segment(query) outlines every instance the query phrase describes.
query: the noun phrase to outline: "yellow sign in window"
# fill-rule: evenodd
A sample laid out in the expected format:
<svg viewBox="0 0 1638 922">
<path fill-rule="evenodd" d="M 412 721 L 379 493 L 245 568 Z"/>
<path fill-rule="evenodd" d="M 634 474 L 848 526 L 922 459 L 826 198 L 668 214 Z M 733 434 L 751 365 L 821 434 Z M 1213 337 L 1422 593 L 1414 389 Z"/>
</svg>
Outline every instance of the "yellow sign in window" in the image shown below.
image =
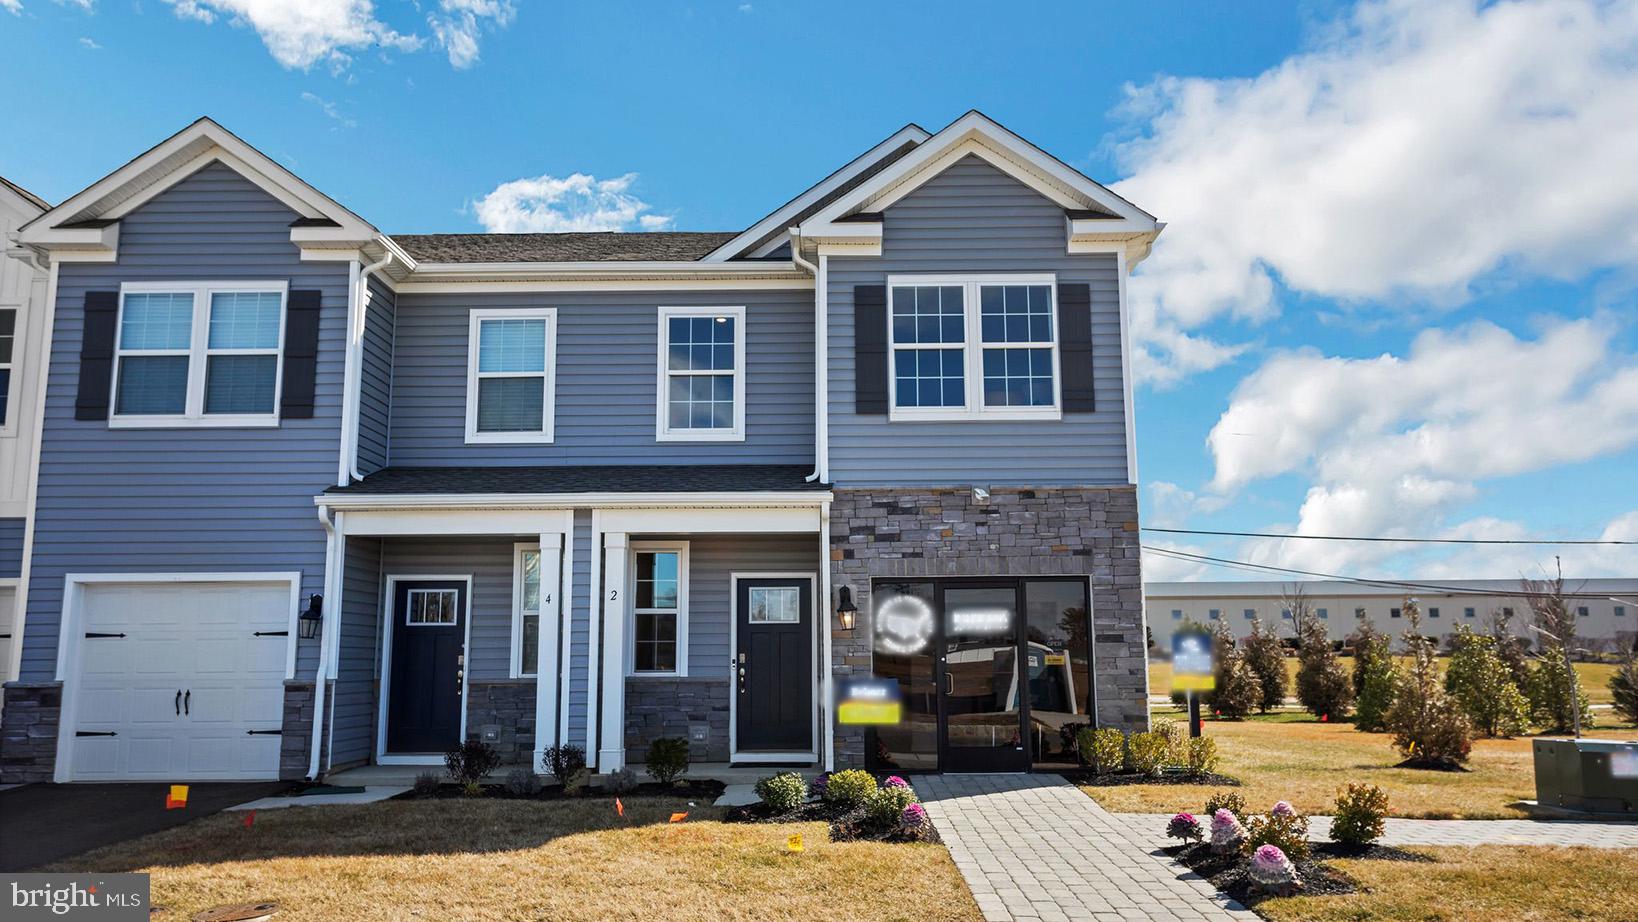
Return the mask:
<svg viewBox="0 0 1638 922">
<path fill-rule="evenodd" d="M 837 715 L 840 723 L 851 725 L 878 724 L 898 724 L 902 718 L 902 707 L 899 701 L 844 701 L 838 708 Z"/>
</svg>

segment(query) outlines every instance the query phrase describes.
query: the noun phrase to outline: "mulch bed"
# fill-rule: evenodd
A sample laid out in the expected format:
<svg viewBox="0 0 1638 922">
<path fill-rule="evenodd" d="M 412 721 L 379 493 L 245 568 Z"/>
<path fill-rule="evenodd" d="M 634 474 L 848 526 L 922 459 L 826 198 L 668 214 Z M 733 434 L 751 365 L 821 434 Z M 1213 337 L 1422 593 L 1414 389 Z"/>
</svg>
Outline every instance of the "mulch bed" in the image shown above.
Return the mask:
<svg viewBox="0 0 1638 922">
<path fill-rule="evenodd" d="M 487 799 L 547 801 L 570 799 L 611 799 L 616 796 L 625 798 L 660 797 L 689 799 L 708 805 L 721 796 L 725 789 L 723 782 L 712 780 L 684 780 L 666 786 L 655 782 L 642 783 L 634 790 L 617 795 L 605 789 L 588 786 L 576 794 L 567 794 L 561 784 L 550 784 L 534 795 L 514 793 L 502 785 L 485 784 L 483 797 Z M 412 789 L 394 796 L 393 800 L 443 799 L 461 799 L 465 797 L 460 784 L 442 783 L 434 794 L 421 794 Z"/>
<path fill-rule="evenodd" d="M 1137 785 L 1183 785 L 1240 786 L 1241 782 L 1233 777 L 1215 773 L 1191 774 L 1179 772 L 1164 772 L 1158 776 L 1126 772 L 1098 774 L 1088 769 L 1058 771 L 1063 778 L 1075 784 L 1097 787 L 1107 787 Z"/>
<path fill-rule="evenodd" d="M 1439 760 L 1419 758 L 1408 758 L 1396 764 L 1394 768 L 1402 768 L 1448 772 L 1467 772 L 1471 770 L 1457 763 L 1443 760 Z"/>
<path fill-rule="evenodd" d="M 1351 877 L 1326 863 L 1324 859 L 1337 858 L 1431 862 L 1434 858 L 1390 846 L 1374 845 L 1356 847 L 1327 842 L 1312 844 L 1310 857 L 1293 861 L 1301 882 L 1297 895 L 1324 895 L 1345 894 L 1357 891 L 1358 885 Z M 1256 888 L 1249 876 L 1249 858 L 1239 853 L 1226 856 L 1214 854 L 1206 843 L 1167 847 L 1163 851 L 1207 880 L 1218 890 L 1249 908 L 1270 897 Z"/>
<path fill-rule="evenodd" d="M 830 826 L 830 839 L 837 842 L 859 841 L 940 843 L 941 839 L 930 821 L 917 833 L 908 833 L 897 825 L 886 828 L 877 827 L 870 822 L 862 808 L 849 811 L 840 810 L 822 801 L 814 800 L 803 803 L 793 810 L 785 813 L 775 813 L 768 804 L 762 802 L 730 808 L 725 818 L 726 822 L 755 823 L 827 822 Z"/>
</svg>

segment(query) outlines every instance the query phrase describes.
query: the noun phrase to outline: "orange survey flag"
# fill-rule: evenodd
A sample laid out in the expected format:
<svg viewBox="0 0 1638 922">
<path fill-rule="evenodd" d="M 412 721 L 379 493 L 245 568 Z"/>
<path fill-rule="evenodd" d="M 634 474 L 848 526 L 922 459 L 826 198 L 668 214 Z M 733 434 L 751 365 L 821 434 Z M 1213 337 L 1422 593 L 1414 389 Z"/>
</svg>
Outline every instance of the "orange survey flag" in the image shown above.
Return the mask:
<svg viewBox="0 0 1638 922">
<path fill-rule="evenodd" d="M 621 799 L 617 797 L 615 801 L 615 806 L 617 815 L 623 818 L 624 814 L 624 808 Z"/>
<path fill-rule="evenodd" d="M 687 812 L 678 812 L 670 814 L 669 822 L 674 824 L 683 822 L 687 818 L 688 814 Z"/>
<path fill-rule="evenodd" d="M 185 785 L 170 785 L 166 800 L 166 810 L 186 808 L 187 803 L 189 787 Z"/>
</svg>

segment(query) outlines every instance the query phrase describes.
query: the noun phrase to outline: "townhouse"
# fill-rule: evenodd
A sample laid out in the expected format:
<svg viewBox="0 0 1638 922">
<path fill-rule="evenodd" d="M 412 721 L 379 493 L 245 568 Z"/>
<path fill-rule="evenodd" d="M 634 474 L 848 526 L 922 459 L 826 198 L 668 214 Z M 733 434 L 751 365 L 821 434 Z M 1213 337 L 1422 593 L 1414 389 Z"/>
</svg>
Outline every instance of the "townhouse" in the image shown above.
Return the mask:
<svg viewBox="0 0 1638 922">
<path fill-rule="evenodd" d="M 0 762 L 5 781 L 311 777 L 358 764 L 434 765 L 462 738 L 485 738 L 520 765 L 560 742 L 582 746 L 599 773 L 641 762 L 653 739 L 684 737 L 696 762 L 926 770 L 1026 770 L 1073 760 L 1065 745 L 1078 725 L 1147 727 L 1147 686 L 1124 280 L 1162 229 L 1153 217 L 978 112 L 931 133 L 909 124 L 741 232 L 388 235 L 207 118 L 191 125 L 20 228 L 15 245 L 49 268 L 40 469 L 20 573 L 27 610 L 18 666 L 6 684 Z M 837 705 L 852 694 L 886 695 L 897 714 L 885 723 L 855 723 Z"/>
</svg>

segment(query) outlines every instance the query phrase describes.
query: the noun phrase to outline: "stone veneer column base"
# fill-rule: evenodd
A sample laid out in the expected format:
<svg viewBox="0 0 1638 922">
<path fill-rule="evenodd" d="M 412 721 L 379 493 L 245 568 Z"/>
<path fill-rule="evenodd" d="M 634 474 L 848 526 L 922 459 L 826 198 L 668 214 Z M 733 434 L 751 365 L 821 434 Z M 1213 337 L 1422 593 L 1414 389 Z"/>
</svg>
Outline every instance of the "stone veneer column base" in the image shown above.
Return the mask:
<svg viewBox="0 0 1638 922">
<path fill-rule="evenodd" d="M 690 740 L 690 762 L 729 762 L 728 718 L 729 714 L 729 680 L 717 678 L 628 678 L 626 682 L 625 736 L 626 764 L 635 768 L 645 763 L 649 744 L 656 739 L 672 737 Z M 707 740 L 704 744 L 692 741 L 690 728 L 700 725 L 707 727 Z"/>
<path fill-rule="evenodd" d="M 0 719 L 0 783 L 11 784 L 52 781 L 55 765 L 58 732 L 61 716 L 62 682 L 9 682 L 4 684 L 4 712 Z"/>
<path fill-rule="evenodd" d="M 859 610 L 855 631 L 833 631 L 831 667 L 838 678 L 871 672 L 870 579 L 1008 576 L 1088 576 L 1092 580 L 1097 718 L 1101 726 L 1145 731 L 1149 726 L 1147 664 L 1136 490 L 1130 486 L 1060 488 L 993 488 L 986 503 L 976 500 L 970 488 L 835 489 L 831 512 L 830 548 L 833 587 L 849 586 Z M 858 767 L 864 764 L 865 733 L 859 728 L 836 727 L 836 767 Z"/>
<path fill-rule="evenodd" d="M 494 745 L 506 765 L 527 765 L 532 762 L 535 742 L 535 712 L 537 681 L 531 678 L 487 681 L 472 680 L 468 685 L 466 734 L 469 739 L 486 739 Z M 494 739 L 489 739 L 485 734 L 493 731 Z M 532 766 L 539 772 L 541 766 Z"/>
<path fill-rule="evenodd" d="M 310 681 L 286 680 L 284 684 L 284 707 L 280 755 L 279 780 L 302 780 L 306 778 L 310 767 L 310 750 L 313 722 L 315 684 Z M 333 683 L 327 689 L 327 700 L 333 692 Z"/>
</svg>

